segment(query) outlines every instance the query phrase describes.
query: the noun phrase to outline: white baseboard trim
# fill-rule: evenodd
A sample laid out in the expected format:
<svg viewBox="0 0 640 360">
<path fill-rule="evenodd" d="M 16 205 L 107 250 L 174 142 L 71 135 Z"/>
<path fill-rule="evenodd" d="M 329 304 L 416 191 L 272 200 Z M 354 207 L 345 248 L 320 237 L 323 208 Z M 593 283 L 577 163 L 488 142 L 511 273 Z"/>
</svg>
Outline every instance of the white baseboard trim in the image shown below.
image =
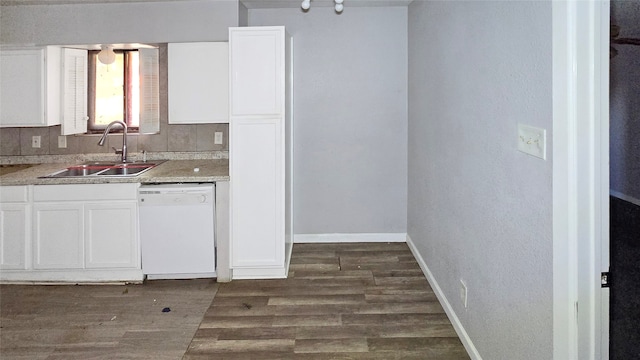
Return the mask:
<svg viewBox="0 0 640 360">
<path fill-rule="evenodd" d="M 460 321 L 448 300 L 444 294 L 438 283 L 433 275 L 408 234 L 407 233 L 406 240 L 407 244 L 417 261 L 438 299 L 445 311 L 454 328 L 470 357 L 474 360 L 483 360 Z"/>
<path fill-rule="evenodd" d="M 334 234 L 294 234 L 294 243 L 347 243 L 370 242 L 406 242 L 407 237 L 407 233 L 338 233 Z"/>
<path fill-rule="evenodd" d="M 635 205 L 640 206 L 640 199 L 638 199 L 613 190 L 610 190 L 610 195 L 623 200 L 631 203 Z"/>
</svg>

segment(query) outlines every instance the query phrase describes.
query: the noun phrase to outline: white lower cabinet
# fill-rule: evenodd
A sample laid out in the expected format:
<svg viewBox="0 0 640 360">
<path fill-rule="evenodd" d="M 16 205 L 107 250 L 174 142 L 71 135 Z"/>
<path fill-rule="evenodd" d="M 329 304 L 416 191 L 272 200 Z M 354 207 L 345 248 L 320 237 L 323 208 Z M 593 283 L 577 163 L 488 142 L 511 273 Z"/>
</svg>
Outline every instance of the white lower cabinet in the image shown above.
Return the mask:
<svg viewBox="0 0 640 360">
<path fill-rule="evenodd" d="M 231 168 L 233 209 L 232 214 L 233 243 L 232 250 L 232 265 L 236 276 L 240 277 L 252 269 L 261 268 L 260 273 L 251 275 L 257 276 L 261 274 L 272 276 L 277 274 L 269 274 L 269 268 L 273 267 L 276 272 L 281 270 L 280 276 L 284 276 L 285 243 L 284 238 L 284 144 L 282 138 L 282 119 L 267 119 L 253 120 L 235 119 L 233 131 L 234 155 Z"/>
<path fill-rule="evenodd" d="M 2 204 L 2 249 L 3 265 L 0 280 L 9 281 L 49 281 L 72 282 L 117 281 L 141 281 L 143 277 L 140 262 L 137 222 L 137 183 L 125 184 L 40 185 L 32 185 L 32 198 L 21 212 L 18 204 Z M 5 217 L 20 219 L 10 227 L 6 226 Z M 18 228 L 21 223 L 25 223 L 25 231 Z M 7 187 L 1 187 L 3 194 Z"/>
<path fill-rule="evenodd" d="M 34 269 L 83 269 L 83 211 L 81 203 L 34 203 L 33 239 L 34 249 Z"/>
<path fill-rule="evenodd" d="M 120 203 L 90 203 L 85 206 L 85 267 L 90 268 L 111 268 L 126 267 L 134 268 L 139 265 L 136 236 L 136 203 L 126 202 Z"/>
<path fill-rule="evenodd" d="M 30 239 L 30 217 L 29 188 L 26 186 L 8 186 L 2 188 L 0 192 L 0 269 L 5 270 L 23 270 L 27 268 L 27 248 L 26 246 Z"/>
</svg>

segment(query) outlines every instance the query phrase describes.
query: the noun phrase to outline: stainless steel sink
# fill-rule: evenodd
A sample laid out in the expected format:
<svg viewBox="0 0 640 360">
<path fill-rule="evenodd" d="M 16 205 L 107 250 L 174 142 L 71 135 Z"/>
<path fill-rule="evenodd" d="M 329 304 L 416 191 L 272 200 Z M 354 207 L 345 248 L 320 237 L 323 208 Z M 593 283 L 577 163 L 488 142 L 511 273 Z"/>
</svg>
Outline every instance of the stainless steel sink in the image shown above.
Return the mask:
<svg viewBox="0 0 640 360">
<path fill-rule="evenodd" d="M 150 163 L 146 162 L 142 163 L 115 163 L 89 162 L 84 164 L 71 166 L 47 175 L 43 178 L 67 178 L 90 177 L 135 177 L 151 169 L 162 162 L 156 162 Z"/>
<path fill-rule="evenodd" d="M 109 168 L 105 166 L 81 165 L 70 167 L 64 169 L 57 172 L 46 176 L 49 177 L 70 177 L 87 176 L 92 175 L 105 170 Z"/>
<path fill-rule="evenodd" d="M 150 169 L 157 164 L 146 164 L 121 164 L 110 167 L 103 171 L 98 174 L 100 176 L 136 176 Z"/>
</svg>

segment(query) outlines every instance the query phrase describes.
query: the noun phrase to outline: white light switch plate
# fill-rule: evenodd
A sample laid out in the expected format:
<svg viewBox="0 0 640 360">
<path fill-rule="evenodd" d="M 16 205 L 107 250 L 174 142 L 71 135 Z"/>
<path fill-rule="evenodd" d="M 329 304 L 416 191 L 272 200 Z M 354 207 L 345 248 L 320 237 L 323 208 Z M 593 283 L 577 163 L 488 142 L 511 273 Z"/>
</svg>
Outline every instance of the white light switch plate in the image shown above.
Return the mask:
<svg viewBox="0 0 640 360">
<path fill-rule="evenodd" d="M 546 160 L 546 129 L 539 128 L 522 124 L 518 124 L 518 150 L 536 157 Z"/>
<path fill-rule="evenodd" d="M 58 138 L 58 148 L 67 148 L 67 139 L 65 135 L 59 135 Z"/>
</svg>

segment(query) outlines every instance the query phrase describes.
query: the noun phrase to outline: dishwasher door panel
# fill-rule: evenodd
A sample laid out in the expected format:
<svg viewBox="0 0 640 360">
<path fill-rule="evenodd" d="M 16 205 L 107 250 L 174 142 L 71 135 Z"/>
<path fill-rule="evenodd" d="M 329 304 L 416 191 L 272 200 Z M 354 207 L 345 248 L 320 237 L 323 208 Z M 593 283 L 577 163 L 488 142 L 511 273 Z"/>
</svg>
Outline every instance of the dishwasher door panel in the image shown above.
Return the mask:
<svg viewBox="0 0 640 360">
<path fill-rule="evenodd" d="M 214 204 L 211 193 L 199 194 L 190 194 L 173 194 L 141 195 L 139 211 L 142 258 L 142 271 L 150 278 L 180 278 L 215 277 Z M 190 201 L 194 199 L 203 199 L 204 202 Z"/>
</svg>

